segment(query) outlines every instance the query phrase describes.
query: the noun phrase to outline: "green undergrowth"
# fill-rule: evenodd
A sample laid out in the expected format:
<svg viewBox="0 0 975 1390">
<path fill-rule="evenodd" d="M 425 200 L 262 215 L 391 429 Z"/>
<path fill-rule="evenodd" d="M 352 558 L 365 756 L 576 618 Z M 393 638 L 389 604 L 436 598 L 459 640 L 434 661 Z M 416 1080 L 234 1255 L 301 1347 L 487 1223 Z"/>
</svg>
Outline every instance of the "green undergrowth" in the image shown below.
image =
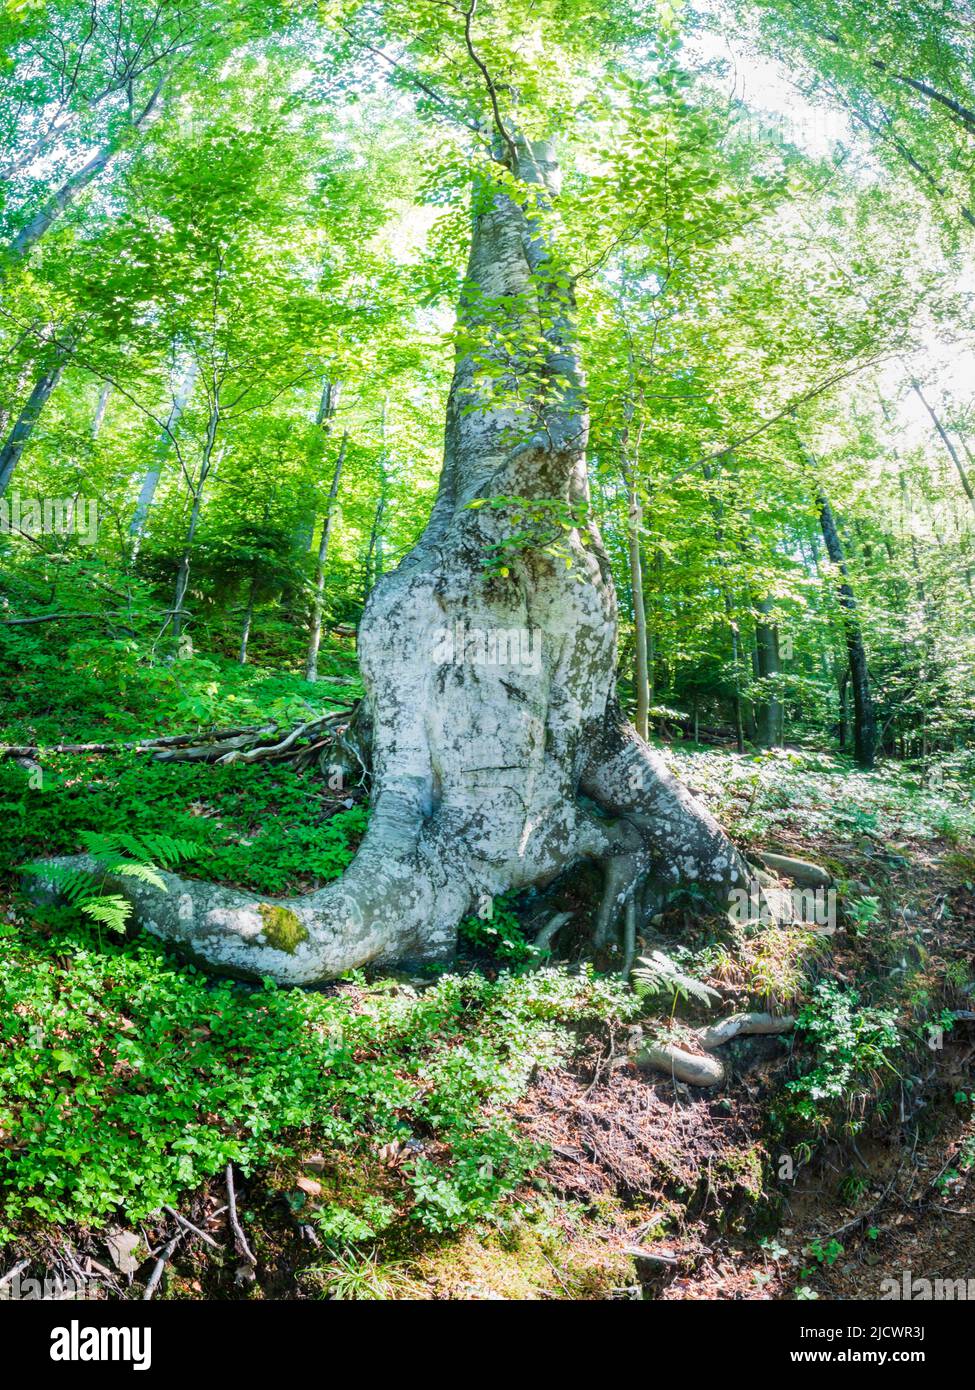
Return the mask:
<svg viewBox="0 0 975 1390">
<path fill-rule="evenodd" d="M 885 762 L 869 773 L 856 767 L 850 758 L 820 749 L 776 749 L 740 755 L 727 751 L 686 750 L 677 745 L 664 745 L 661 750 L 673 769 L 706 800 L 728 829 L 770 849 L 779 837 L 797 833 L 805 838 L 828 837 L 833 844 L 908 837 L 914 840 L 942 839 L 958 844 L 975 839 L 975 754 L 970 750 L 938 755 L 923 762 Z"/>
<path fill-rule="evenodd" d="M 316 1147 L 345 1169 L 342 1189 L 325 1191 L 302 1211 L 322 1244 L 317 1287 L 329 1296 L 399 1296 L 398 1276 L 376 1265 L 383 1251 L 423 1249 L 450 1286 L 467 1260 L 465 1280 L 477 1286 L 481 1234 L 530 1217 L 538 1198 L 525 1198 L 545 1156 L 522 1136 L 512 1112 L 536 1069 L 562 1064 L 577 1034 L 642 1016 L 650 1024 L 691 1028 L 742 1006 L 794 1013 L 799 1023 L 770 1071 L 764 1119 L 780 1150 L 808 1156 L 823 1141 L 855 1137 L 890 1114 L 900 1088 L 910 1091 L 919 1055 L 950 1028 L 975 970 L 960 892 L 975 880 L 970 757 L 943 757 L 925 767 L 890 765 L 862 774 L 841 757 L 804 750 L 748 755 L 668 747 L 666 760 L 747 847 L 782 849 L 826 862 L 838 881 L 837 933 L 830 936 L 769 923 L 745 929 L 704 915 L 686 896 L 649 929 L 640 954 L 659 949 L 675 964 L 666 988 L 642 998 L 611 977 L 545 964 L 508 898 L 460 924 L 465 970 L 427 985 L 353 977 L 324 992 L 249 987 L 207 978 L 139 931 L 125 939 L 70 918 L 10 907 L 0 925 L 4 963 L 0 1020 L 0 1231 L 6 1241 L 58 1224 L 134 1223 L 165 1203 L 178 1204 L 233 1160 L 254 1184 L 265 1183 Z M 369 814 L 361 794 L 336 791 L 316 772 L 264 765 L 165 764 L 138 754 L 44 754 L 37 763 L 0 762 L 0 888 L 17 891 L 12 866 L 92 846 L 92 836 L 179 842 L 179 871 L 273 896 L 300 892 L 341 876 L 362 838 Z M 308 718 L 308 700 L 326 694 L 302 680 L 195 658 L 164 668 L 120 665 L 114 690 L 100 703 L 106 671 L 90 676 L 77 643 L 65 693 L 39 663 L 20 662 L 34 684 L 7 713 L 6 742 L 123 738 L 211 725 Z M 699 991 L 672 984 L 681 976 L 713 986 L 723 997 L 707 1008 Z M 293 926 L 286 912 L 269 924 L 289 944 Z M 550 1267 L 541 1256 L 529 1283 Z"/>
<path fill-rule="evenodd" d="M 193 655 L 170 662 L 158 660 L 146 638 L 79 635 L 55 646 L 43 632 L 0 626 L 0 667 L 6 676 L 1 742 L 36 745 L 133 739 L 274 721 L 288 727 L 328 708 L 348 706 L 363 691 L 350 642 L 324 639 L 318 683 L 309 683 L 298 673 L 239 663 L 219 654 Z"/>
<path fill-rule="evenodd" d="M 2 926 L 5 963 L 0 1018 L 0 1208 L 6 1239 L 15 1227 L 38 1221 L 98 1224 L 119 1216 L 134 1222 L 234 1161 L 246 1172 L 292 1150 L 298 1136 L 348 1152 L 409 1141 L 411 1158 L 402 1167 L 402 1202 L 419 1226 L 434 1233 L 455 1230 L 491 1211 L 520 1183 L 541 1155 L 520 1137 L 505 1112 L 523 1092 L 534 1069 L 556 1064 L 569 1050 L 571 1024 L 625 1016 L 633 1002 L 618 983 L 556 969 L 489 980 L 479 974 L 445 976 L 421 993 L 386 981 L 371 989 L 358 978 L 328 993 L 249 987 L 207 978 L 143 937 L 124 943 L 98 942 L 84 927 L 47 935 L 32 925 Z"/>
<path fill-rule="evenodd" d="M 161 763 L 143 754 L 130 753 L 111 757 L 59 754 L 44 760 L 40 779 L 12 761 L 0 762 L 0 865 L 11 865 L 45 854 L 72 853 L 82 848 L 82 832 L 164 834 L 199 847 L 184 858 L 182 871 L 275 895 L 341 876 L 365 830 L 367 811 L 361 804 L 341 805 L 320 775 L 259 764 L 216 766 L 187 763 Z"/>
</svg>

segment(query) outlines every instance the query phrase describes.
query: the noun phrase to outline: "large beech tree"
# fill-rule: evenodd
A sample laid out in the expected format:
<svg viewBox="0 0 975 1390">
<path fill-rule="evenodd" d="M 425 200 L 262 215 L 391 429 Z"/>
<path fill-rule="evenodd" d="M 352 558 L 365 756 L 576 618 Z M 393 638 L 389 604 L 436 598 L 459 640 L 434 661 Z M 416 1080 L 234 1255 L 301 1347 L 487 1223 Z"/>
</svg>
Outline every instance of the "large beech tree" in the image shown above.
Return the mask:
<svg viewBox="0 0 975 1390">
<path fill-rule="evenodd" d="M 560 176 L 553 143 L 510 134 L 499 122 L 496 161 L 476 189 L 470 253 L 459 316 L 462 332 L 447 407 L 443 466 L 437 500 L 421 539 L 396 570 L 383 577 L 370 597 L 358 637 L 372 745 L 373 809 L 365 842 L 342 880 L 306 897 L 270 904 L 226 888 L 165 876 L 167 892 L 129 879 L 124 886 L 146 927 L 212 966 L 290 983 L 312 983 L 368 962 L 441 958 L 452 952 L 457 922 L 479 899 L 548 882 L 580 860 L 597 861 L 605 879 L 595 938 L 604 945 L 627 917 L 631 926 L 663 889 L 689 880 L 721 902 L 745 879 L 745 863 L 711 816 L 675 780 L 622 716 L 615 689 L 616 599 L 598 528 L 589 517 L 586 448 L 589 425 L 583 370 L 577 356 L 571 289 L 551 239 Z M 564 519 L 558 553 L 511 544 L 533 503 Z M 498 569 L 485 564 L 485 557 L 503 548 L 507 563 Z"/>
<path fill-rule="evenodd" d="M 345 878 L 306 897 L 279 902 L 168 875 L 165 892 L 131 878 L 119 884 L 147 926 L 215 968 L 307 984 L 361 964 L 447 957 L 460 918 L 502 894 L 547 884 L 586 860 L 601 867 L 603 890 L 593 926 L 597 946 L 630 945 L 671 888 L 690 883 L 720 906 L 748 871 L 732 844 L 624 719 L 629 707 L 648 731 L 683 722 L 695 738 L 802 739 L 811 726 L 830 739 L 853 628 L 864 678 L 868 659 L 882 753 L 934 704 L 933 690 L 971 685 L 939 657 L 939 634 L 970 651 L 971 513 L 965 493 L 971 408 L 940 385 L 929 396 L 947 435 L 912 445 L 886 403 L 935 326 L 967 324 L 965 303 L 942 292 L 959 252 L 949 232 L 937 265 L 925 193 L 876 179 L 859 124 L 854 158 L 818 160 L 735 123 L 722 76 L 681 49 L 669 4 L 549 0 L 544 4 L 378 0 L 288 9 L 287 32 L 236 52 L 211 113 L 209 83 L 167 99 L 137 158 L 115 160 L 8 277 L 8 430 L 40 369 L 20 343 L 87 308 L 85 350 L 74 350 L 18 463 L 18 478 L 61 487 L 60 439 L 77 446 L 121 516 L 122 552 L 159 417 L 161 364 L 193 347 L 205 366 L 228 356 L 212 310 L 231 294 L 247 380 L 281 364 L 258 412 L 204 411 L 204 373 L 178 430 L 203 458 L 210 422 L 225 446 L 189 542 L 175 462 L 164 475 L 136 567 L 170 608 L 175 556 L 199 620 L 234 600 L 234 648 L 275 618 L 278 667 L 328 676 L 305 658 L 310 631 L 353 623 L 375 577 L 358 632 L 364 698 L 353 729 L 372 770 L 370 829 Z M 821 511 L 795 446 L 796 431 L 817 457 L 816 479 L 836 514 L 857 621 L 837 621 L 834 575 L 822 562 Z M 253 149 L 256 180 L 247 199 L 217 178 L 236 142 Z M 315 416 L 324 377 L 342 384 L 327 450 Z M 114 388 L 106 426 L 92 443 L 88 424 L 106 381 Z M 436 435 L 445 412 L 442 470 L 430 513 Z M 963 709 L 931 730 L 941 740 L 965 730 Z M 939 509 L 948 454 L 954 459 L 946 513 Z M 904 614 L 926 632 L 920 662 Z M 227 259 L 230 226 L 247 255 Z M 310 685 L 301 702 L 327 703 L 325 691 Z"/>
</svg>

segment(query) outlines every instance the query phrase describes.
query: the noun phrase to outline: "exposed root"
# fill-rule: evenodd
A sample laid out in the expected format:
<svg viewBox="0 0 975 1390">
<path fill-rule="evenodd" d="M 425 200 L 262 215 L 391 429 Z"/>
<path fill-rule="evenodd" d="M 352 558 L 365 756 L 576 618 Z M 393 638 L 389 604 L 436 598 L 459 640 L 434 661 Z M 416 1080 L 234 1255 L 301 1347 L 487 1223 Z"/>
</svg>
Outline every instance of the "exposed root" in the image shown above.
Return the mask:
<svg viewBox="0 0 975 1390">
<path fill-rule="evenodd" d="M 698 1032 L 697 1039 L 701 1046 L 708 1050 L 721 1046 L 742 1035 L 758 1035 L 779 1034 L 791 1031 L 795 1026 L 795 1018 L 791 1016 L 776 1017 L 766 1012 L 751 1012 L 732 1015 Z"/>
<path fill-rule="evenodd" d="M 164 889 L 129 876 L 104 878 L 106 888 L 125 897 L 133 906 L 135 918 L 151 933 L 178 947 L 199 963 L 243 979 L 271 978 L 289 985 L 311 985 L 373 962 L 388 964 L 449 958 L 454 949 L 456 925 L 470 903 L 471 886 L 449 854 L 420 840 L 418 808 L 406 798 L 387 794 L 375 807 L 369 829 L 353 864 L 341 880 L 302 897 L 267 902 L 241 891 L 160 872 Z M 52 865 L 104 876 L 104 871 L 90 855 L 51 860 Z M 28 876 L 24 889 L 37 900 L 56 900 L 58 887 L 40 877 Z"/>
<path fill-rule="evenodd" d="M 537 935 L 534 941 L 535 948 L 539 950 L 545 950 L 549 949 L 556 935 L 572 918 L 573 912 L 562 912 L 553 915 L 548 922 Z"/>
<path fill-rule="evenodd" d="M 711 1026 L 699 1030 L 692 1035 L 694 1042 L 704 1050 L 703 1056 L 657 1038 L 648 1045 L 644 1045 L 641 1034 L 636 1036 L 632 1057 L 639 1067 L 666 1073 L 689 1085 L 708 1087 L 722 1084 L 726 1077 L 725 1067 L 718 1058 L 708 1055 L 712 1050 L 740 1036 L 789 1033 L 795 1026 L 795 1018 L 790 1016 L 776 1017 L 764 1012 L 734 1014 Z"/>
<path fill-rule="evenodd" d="M 720 1085 L 725 1080 L 725 1070 L 721 1060 L 707 1055 L 696 1054 L 669 1044 L 662 1044 L 658 1042 L 639 1049 L 634 1058 L 638 1066 L 668 1074 L 678 1081 L 695 1086 L 706 1087 Z"/>
<path fill-rule="evenodd" d="M 784 877 L 791 878 L 799 887 L 820 888 L 827 888 L 834 882 L 829 872 L 817 865 L 794 857 L 771 853 L 761 853 L 758 857 L 767 868 Z"/>
</svg>

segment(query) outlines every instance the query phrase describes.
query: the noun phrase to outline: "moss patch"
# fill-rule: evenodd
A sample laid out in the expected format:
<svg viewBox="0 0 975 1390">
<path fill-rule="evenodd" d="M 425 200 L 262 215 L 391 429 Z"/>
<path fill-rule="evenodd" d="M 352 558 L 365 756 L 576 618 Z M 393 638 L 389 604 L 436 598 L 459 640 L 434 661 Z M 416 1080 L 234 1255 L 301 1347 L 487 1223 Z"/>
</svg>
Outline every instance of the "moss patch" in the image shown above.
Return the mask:
<svg viewBox="0 0 975 1390">
<path fill-rule="evenodd" d="M 290 910 L 267 903 L 260 903 L 258 909 L 264 924 L 263 933 L 268 943 L 273 947 L 293 955 L 299 944 L 308 938 L 308 931 L 296 915 Z"/>
</svg>

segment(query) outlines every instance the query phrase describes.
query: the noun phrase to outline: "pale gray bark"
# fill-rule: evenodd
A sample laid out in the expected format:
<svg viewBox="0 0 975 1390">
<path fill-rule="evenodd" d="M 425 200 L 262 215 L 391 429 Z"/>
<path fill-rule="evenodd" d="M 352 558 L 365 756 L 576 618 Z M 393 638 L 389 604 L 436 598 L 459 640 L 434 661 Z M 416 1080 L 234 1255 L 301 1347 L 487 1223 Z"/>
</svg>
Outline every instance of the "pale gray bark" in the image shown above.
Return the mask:
<svg viewBox="0 0 975 1390">
<path fill-rule="evenodd" d="M 256 599 L 257 585 L 257 577 L 256 572 L 249 587 L 248 599 L 242 623 L 238 660 L 242 666 L 247 663 L 249 642 Z"/>
<path fill-rule="evenodd" d="M 126 146 L 128 134 L 132 130 L 143 132 L 147 129 L 158 109 L 158 104 L 166 79 L 167 74 L 160 79 L 146 104 L 122 136 L 109 140 L 80 168 L 68 177 L 48 199 L 40 210 L 25 225 L 10 242 L 6 252 L 13 259 L 23 259 L 50 228 Z"/>
<path fill-rule="evenodd" d="M 147 928 L 214 968 L 294 984 L 309 984 L 367 963 L 443 958 L 453 951 L 458 920 L 479 899 L 547 883 L 579 860 L 595 860 L 604 868 L 604 891 L 594 933 L 603 944 L 667 888 L 691 881 L 723 904 L 749 871 L 729 840 L 620 715 L 615 689 L 616 599 L 599 532 L 592 521 L 565 531 L 563 544 L 573 563 L 529 548 L 512 555 L 503 580 L 484 567 L 484 556 L 519 527 L 505 507 L 469 505 L 511 495 L 586 506 L 588 418 L 570 318 L 572 303 L 551 274 L 545 203 L 558 189 L 558 170 L 548 143 L 519 144 L 519 197 L 489 189 L 475 220 L 461 315 L 492 334 L 536 333 L 541 299 L 549 312 L 542 382 L 508 367 L 500 342 L 490 365 L 459 351 L 448 401 L 442 473 L 436 502 L 424 534 L 398 567 L 382 577 L 369 599 L 359 633 L 359 655 L 372 731 L 373 802 L 367 836 L 343 879 L 307 896 L 273 904 L 230 889 L 167 877 L 168 894 L 126 878 L 119 884 Z M 472 633 L 507 645 L 489 661 Z"/>
<path fill-rule="evenodd" d="M 954 465 L 967 498 L 975 511 L 975 490 L 959 454 L 942 422 L 922 392 L 920 385 L 915 380 L 911 386 L 930 417 L 937 433 Z"/>
<path fill-rule="evenodd" d="M 628 548 L 633 607 L 635 652 L 634 661 L 634 681 L 636 693 L 635 727 L 641 737 L 647 740 L 650 699 L 650 687 L 648 663 L 648 638 L 643 580 L 643 570 L 640 537 L 642 526 L 642 505 L 635 486 L 628 484 Z"/>
<path fill-rule="evenodd" d="M 207 427 L 199 473 L 192 487 L 192 498 L 189 521 L 177 575 L 173 608 L 171 616 L 174 639 L 179 642 L 185 617 L 184 604 L 189 582 L 193 547 L 201 513 L 205 486 L 211 471 L 217 431 L 220 419 L 219 399 L 215 397 L 212 403 Z"/>
<path fill-rule="evenodd" d="M 756 741 L 759 746 L 767 748 L 777 747 L 782 744 L 784 731 L 784 709 L 781 701 L 770 689 L 765 689 L 755 703 Z M 780 662 L 777 626 L 758 620 L 755 627 L 755 675 L 761 681 L 767 682 L 774 679 L 780 672 Z M 760 613 L 766 617 L 771 611 L 773 602 L 769 599 L 764 599 L 758 605 Z"/>
<path fill-rule="evenodd" d="M 22 454 L 30 439 L 48 399 L 59 381 L 66 364 L 69 349 L 65 346 L 41 371 L 0 452 L 0 497 L 5 493 Z"/>
<path fill-rule="evenodd" d="M 91 438 L 94 440 L 98 438 L 103 424 L 111 391 L 111 382 L 105 382 L 101 388 L 97 401 L 91 427 Z"/>
<path fill-rule="evenodd" d="M 323 523 L 317 559 L 312 617 L 306 663 L 305 678 L 311 682 L 317 681 L 317 665 L 321 639 L 324 602 L 324 585 L 328 554 L 337 498 L 347 447 L 347 432 L 343 432 L 333 472 Z"/>
<path fill-rule="evenodd" d="M 132 539 L 131 557 L 134 561 L 137 556 L 164 463 L 172 446 L 174 432 L 191 398 L 198 373 L 198 364 L 194 358 L 186 368 L 181 382 L 174 397 L 166 422 L 156 441 L 153 458 L 144 476 L 130 528 Z"/>
<path fill-rule="evenodd" d="M 333 383 L 326 375 L 324 379 L 318 406 L 314 416 L 314 424 L 318 432 L 311 450 L 315 463 L 320 462 L 323 450 L 322 443 L 329 437 L 332 419 L 335 413 L 341 389 L 340 383 Z M 308 509 L 297 528 L 295 541 L 297 550 L 301 553 L 309 551 L 313 543 L 316 515 L 316 499 L 314 493 L 309 502 Z"/>
</svg>

